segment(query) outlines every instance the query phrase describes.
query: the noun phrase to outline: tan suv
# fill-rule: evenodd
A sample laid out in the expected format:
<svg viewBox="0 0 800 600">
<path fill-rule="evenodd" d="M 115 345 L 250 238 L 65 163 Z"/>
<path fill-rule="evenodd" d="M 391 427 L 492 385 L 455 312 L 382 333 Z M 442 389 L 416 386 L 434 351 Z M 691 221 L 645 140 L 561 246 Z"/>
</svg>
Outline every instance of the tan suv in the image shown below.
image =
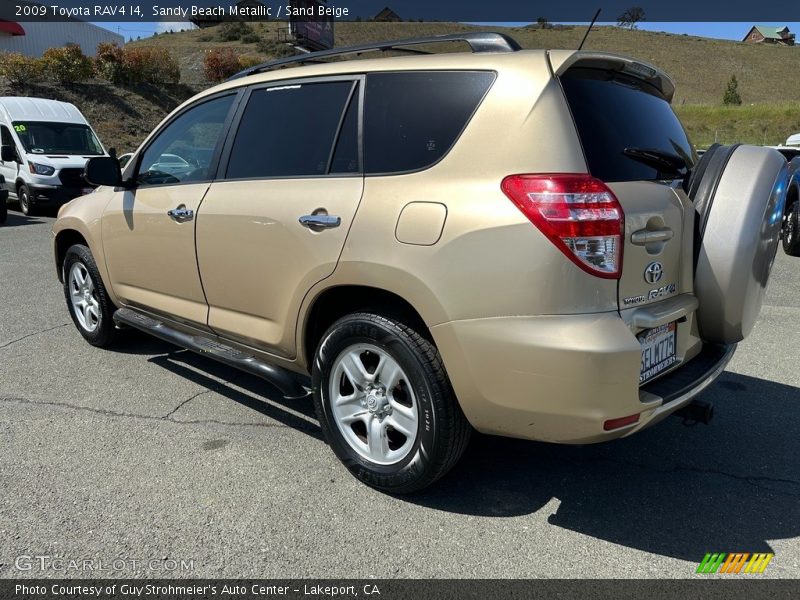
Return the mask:
<svg viewBox="0 0 800 600">
<path fill-rule="evenodd" d="M 133 327 L 266 378 L 287 397 L 313 396 L 320 424 L 332 449 L 353 474 L 368 485 L 394 493 L 417 491 L 443 475 L 460 458 L 473 428 L 486 433 L 563 443 L 597 442 L 629 435 L 680 409 L 702 421 L 709 412 L 685 407 L 718 376 L 758 315 L 778 241 L 786 184 L 786 161 L 774 150 L 744 146 L 713 147 L 697 165 L 695 152 L 670 105 L 674 83 L 654 67 L 629 58 L 593 52 L 522 50 L 507 35 L 483 33 L 397 41 L 294 57 L 257 67 L 184 103 L 156 128 L 123 169 L 111 157 L 90 160 L 84 176 L 101 188 L 64 206 L 54 227 L 56 263 L 69 310 L 80 333 L 93 345 L 109 346 L 122 326 Z M 469 51 L 324 63 L 326 57 L 439 42 L 467 43 Z"/>
</svg>

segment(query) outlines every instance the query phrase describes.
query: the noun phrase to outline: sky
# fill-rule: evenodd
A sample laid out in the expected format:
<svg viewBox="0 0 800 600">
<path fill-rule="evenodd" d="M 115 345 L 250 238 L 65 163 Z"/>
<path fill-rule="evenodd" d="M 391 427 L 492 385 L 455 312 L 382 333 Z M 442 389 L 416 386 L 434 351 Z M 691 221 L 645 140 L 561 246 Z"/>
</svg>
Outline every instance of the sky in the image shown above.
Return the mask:
<svg viewBox="0 0 800 600">
<path fill-rule="evenodd" d="M 639 22 L 639 29 L 650 31 L 662 31 L 670 33 L 695 35 L 705 37 L 736 40 L 741 40 L 754 23 L 687 23 L 647 22 Z M 121 34 L 126 40 L 151 36 L 156 30 L 160 33 L 172 29 L 176 31 L 185 28 L 193 27 L 190 23 L 154 22 L 104 22 L 95 24 Z M 800 31 L 800 22 L 782 23 L 781 26 L 786 25 L 793 31 Z M 528 23 L 498 23 L 494 25 L 520 26 Z M 617 23 L 600 23 L 600 25 L 613 25 Z M 488 28 L 493 24 L 486 23 Z"/>
</svg>

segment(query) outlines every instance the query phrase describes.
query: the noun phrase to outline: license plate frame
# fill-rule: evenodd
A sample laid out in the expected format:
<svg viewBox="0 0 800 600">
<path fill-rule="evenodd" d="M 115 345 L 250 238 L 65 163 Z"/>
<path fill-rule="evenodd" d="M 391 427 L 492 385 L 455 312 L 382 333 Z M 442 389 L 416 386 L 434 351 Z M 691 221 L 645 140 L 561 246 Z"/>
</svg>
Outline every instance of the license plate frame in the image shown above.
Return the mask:
<svg viewBox="0 0 800 600">
<path fill-rule="evenodd" d="M 641 357 L 639 381 L 640 385 L 646 383 L 662 373 L 677 362 L 676 348 L 677 336 L 677 323 L 674 321 L 660 326 L 642 331 L 637 336 L 641 349 Z"/>
</svg>

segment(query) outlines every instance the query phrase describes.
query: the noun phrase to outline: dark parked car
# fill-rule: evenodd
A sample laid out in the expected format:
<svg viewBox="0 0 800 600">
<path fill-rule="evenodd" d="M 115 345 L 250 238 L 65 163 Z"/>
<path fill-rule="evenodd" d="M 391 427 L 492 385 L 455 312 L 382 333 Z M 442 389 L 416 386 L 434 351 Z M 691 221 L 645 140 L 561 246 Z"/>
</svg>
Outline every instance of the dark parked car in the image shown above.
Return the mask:
<svg viewBox="0 0 800 600">
<path fill-rule="evenodd" d="M 7 215 L 7 201 L 9 193 L 7 189 L 5 189 L 5 178 L 0 174 L 0 224 L 6 223 Z"/>
<path fill-rule="evenodd" d="M 782 245 L 785 253 L 791 256 L 800 256 L 800 156 L 796 157 L 789 161 L 790 179 L 786 200 L 786 206 L 784 211 L 781 236 L 782 238 Z"/>
</svg>

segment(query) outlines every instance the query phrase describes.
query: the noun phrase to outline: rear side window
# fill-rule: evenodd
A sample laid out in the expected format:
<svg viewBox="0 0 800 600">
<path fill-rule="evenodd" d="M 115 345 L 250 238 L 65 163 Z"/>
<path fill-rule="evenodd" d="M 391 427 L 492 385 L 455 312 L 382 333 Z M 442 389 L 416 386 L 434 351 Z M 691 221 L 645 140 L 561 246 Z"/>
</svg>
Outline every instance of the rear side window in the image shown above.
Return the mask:
<svg viewBox="0 0 800 600">
<path fill-rule="evenodd" d="M 407 172 L 427 168 L 442 158 L 450 149 L 468 122 L 494 80 L 494 72 L 401 72 L 368 74 L 366 89 L 364 135 L 365 171 L 370 174 Z"/>
<path fill-rule="evenodd" d="M 657 89 L 640 80 L 605 70 L 576 68 L 569 71 L 560 79 L 580 137 L 590 173 L 603 181 L 612 182 L 655 180 L 664 178 L 656 168 L 627 156 L 624 151 L 628 149 L 655 150 L 679 156 L 691 166 L 695 158 L 695 153 L 684 129 L 668 102 L 661 96 Z"/>
<path fill-rule="evenodd" d="M 358 96 L 355 92 L 351 98 L 341 128 L 332 158 L 330 173 L 334 174 L 341 173 L 360 173 L 358 132 L 359 120 L 358 115 L 359 101 Z"/>
<path fill-rule="evenodd" d="M 253 90 L 244 112 L 233 144 L 226 174 L 226 179 L 244 179 L 326 175 L 346 107 L 356 85 L 352 80 L 334 82 L 291 85 Z M 341 141 L 341 152 L 335 165 L 342 172 L 358 171 L 357 159 L 354 167 L 344 154 L 357 154 L 357 135 Z M 355 152 L 351 146 L 350 138 L 356 143 Z M 347 124 L 356 128 L 357 120 Z"/>
</svg>

